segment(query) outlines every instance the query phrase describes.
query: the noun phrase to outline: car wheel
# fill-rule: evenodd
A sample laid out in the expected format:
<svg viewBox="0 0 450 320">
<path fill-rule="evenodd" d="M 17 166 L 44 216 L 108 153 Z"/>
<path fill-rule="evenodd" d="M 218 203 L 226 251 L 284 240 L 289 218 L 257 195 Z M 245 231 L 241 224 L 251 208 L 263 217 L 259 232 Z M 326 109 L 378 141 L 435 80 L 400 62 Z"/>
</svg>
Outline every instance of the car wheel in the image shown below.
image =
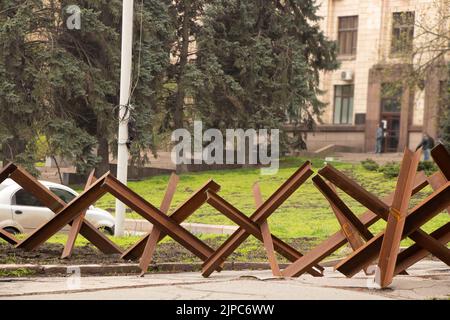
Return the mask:
<svg viewBox="0 0 450 320">
<path fill-rule="evenodd" d="M 113 236 L 114 234 L 114 227 L 110 227 L 105 226 L 98 228 L 98 230 L 107 235 Z"/>
<path fill-rule="evenodd" d="M 13 227 L 7 227 L 3 228 L 3 230 L 13 235 L 21 234 L 20 233 L 20 231 Z"/>
</svg>

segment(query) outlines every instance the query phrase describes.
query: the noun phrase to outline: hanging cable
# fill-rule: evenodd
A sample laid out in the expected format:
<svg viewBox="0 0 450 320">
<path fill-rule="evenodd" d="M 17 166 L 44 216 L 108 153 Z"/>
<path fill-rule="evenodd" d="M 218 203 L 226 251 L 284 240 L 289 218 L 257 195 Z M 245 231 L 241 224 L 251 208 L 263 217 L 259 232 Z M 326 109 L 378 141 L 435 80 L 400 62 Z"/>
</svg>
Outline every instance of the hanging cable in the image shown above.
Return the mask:
<svg viewBox="0 0 450 320">
<path fill-rule="evenodd" d="M 135 82 L 131 89 L 128 101 L 126 105 L 119 105 L 115 106 L 113 110 L 113 114 L 118 114 L 117 120 L 120 122 L 132 120 L 132 110 L 134 109 L 131 103 L 134 93 L 140 80 L 141 68 L 142 53 L 143 37 L 143 27 L 144 5 L 144 0 L 141 0 L 140 26 L 139 35 L 140 33 L 139 40 L 138 58 L 137 67 L 137 74 Z M 122 117 L 120 117 L 120 110 L 125 107 L 125 111 Z"/>
<path fill-rule="evenodd" d="M 143 37 L 143 26 L 144 6 L 144 0 L 141 0 L 141 5 L 140 26 L 139 47 L 138 57 L 137 70 L 137 74 L 135 83 L 131 91 L 129 100 L 128 104 L 130 104 L 135 91 L 140 80 L 141 68 L 142 51 Z"/>
</svg>

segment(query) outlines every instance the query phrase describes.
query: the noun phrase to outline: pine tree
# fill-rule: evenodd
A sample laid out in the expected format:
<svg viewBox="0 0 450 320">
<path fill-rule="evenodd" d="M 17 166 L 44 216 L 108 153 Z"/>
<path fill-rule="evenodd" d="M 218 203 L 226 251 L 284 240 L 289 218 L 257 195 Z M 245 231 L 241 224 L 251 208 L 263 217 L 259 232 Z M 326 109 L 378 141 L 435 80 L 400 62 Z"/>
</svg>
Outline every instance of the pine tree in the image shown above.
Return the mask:
<svg viewBox="0 0 450 320">
<path fill-rule="evenodd" d="M 80 31 L 72 31 L 65 29 L 61 38 L 61 46 L 78 62 L 83 64 L 82 68 L 84 81 L 82 83 L 85 98 L 74 101 L 81 115 L 88 113 L 90 117 L 81 116 L 77 120 L 77 124 L 95 137 L 98 145 L 98 155 L 101 160 L 100 173 L 107 171 L 109 167 L 109 154 L 112 150 L 115 155 L 116 138 L 118 119 L 120 61 L 121 35 L 122 1 L 114 1 L 83 1 L 79 4 L 83 9 L 83 26 Z M 169 51 L 174 37 L 168 10 L 170 1 L 147 0 L 135 2 L 135 24 L 133 81 L 130 102 L 130 152 L 132 156 L 132 165 L 137 164 L 141 165 L 147 160 L 146 151 L 155 147 L 152 127 L 154 114 L 160 99 L 165 71 L 169 64 Z M 110 150 L 109 146 L 111 142 L 114 147 Z"/>
<path fill-rule="evenodd" d="M 45 116 L 45 108 L 46 86 L 45 79 L 42 75 L 42 71 L 45 67 L 46 56 L 45 52 L 46 44 L 44 30 L 48 30 L 51 26 L 51 11 L 43 5 L 42 1 L 29 1 L 17 4 L 17 1 L 1 0 L 0 5 L 0 120 L 0 142 L 2 158 L 8 161 L 13 161 L 24 166 L 35 174 L 34 164 L 35 160 L 36 138 L 39 134 L 39 123 Z"/>
<path fill-rule="evenodd" d="M 82 173 L 91 168 L 97 166 L 99 175 L 109 170 L 109 149 L 108 145 L 113 133 L 115 107 L 117 103 L 120 63 L 120 37 L 118 31 L 118 26 L 121 15 L 121 1 L 81 1 L 77 4 L 81 10 L 82 25 L 80 30 L 71 30 L 67 28 L 65 22 L 68 16 L 65 12 L 66 7 L 73 3 L 69 1 L 50 1 L 50 5 L 58 15 L 52 35 L 54 43 L 54 49 L 47 48 L 48 56 L 48 68 L 46 68 L 50 93 L 52 115 L 45 126 L 50 129 L 46 131 L 51 153 L 55 153 L 73 161 L 77 166 L 78 171 Z M 97 155 L 92 153 L 97 146 Z M 75 131 L 80 138 L 73 137 Z"/>
<path fill-rule="evenodd" d="M 167 89 L 167 97 L 165 105 L 165 116 L 162 123 L 161 130 L 164 131 L 171 129 L 182 128 L 186 126 L 185 115 L 186 114 L 185 105 L 186 98 L 193 95 L 192 79 L 197 79 L 199 75 L 192 62 L 195 58 L 196 53 L 193 51 L 195 40 L 202 27 L 200 21 L 202 18 L 204 7 L 209 0 L 174 0 L 171 5 L 170 9 L 172 24 L 175 30 L 175 38 L 171 49 L 170 49 L 173 59 L 172 63 L 168 69 L 166 89 Z"/>
<path fill-rule="evenodd" d="M 310 126 L 316 116 L 320 116 L 324 106 L 317 97 L 320 92 L 318 87 L 319 79 L 319 71 L 337 69 L 336 44 L 328 40 L 320 30 L 318 24 L 320 18 L 316 14 L 318 8 L 313 0 L 272 0 L 268 1 L 254 0 L 214 0 L 205 10 L 203 21 L 203 28 L 198 37 L 198 53 L 197 66 L 204 78 L 196 82 L 196 99 L 201 117 L 213 127 L 268 128 L 280 128 L 289 119 L 293 119 L 296 124 L 305 124 Z"/>
<path fill-rule="evenodd" d="M 109 169 L 110 144 L 115 144 L 118 120 L 122 0 L 78 1 L 77 5 L 81 8 L 82 30 L 69 30 L 64 21 L 68 18 L 64 8 L 74 3 L 70 1 L 28 1 L 20 6 L 14 1 L 1 0 L 0 5 L 0 42 L 5 49 L 0 52 L 0 122 L 8 126 L 0 128 L 3 158 L 24 164 L 31 170 L 34 166 L 36 137 L 45 135 L 49 153 L 73 161 L 80 173 L 96 166 L 100 173 Z M 160 103 L 164 75 L 169 63 L 169 53 L 174 36 L 168 9 L 172 1 L 145 0 L 136 2 L 134 57 L 134 71 L 131 122 L 133 138 L 130 148 L 134 163 L 143 163 L 147 149 L 154 148 L 152 124 L 154 112 L 158 109 L 156 104 Z M 97 154 L 92 153 L 97 148 Z"/>
<path fill-rule="evenodd" d="M 170 59 L 170 52 L 176 39 L 176 30 L 172 20 L 171 11 L 172 0 L 145 0 L 142 23 L 142 29 L 140 25 L 141 15 L 141 4 L 137 4 L 136 11 L 135 39 L 134 68 L 135 78 L 131 101 L 134 109 L 131 114 L 130 134 L 133 138 L 130 150 L 132 161 L 131 165 L 139 167 L 148 161 L 147 151 L 151 150 L 155 153 L 158 146 L 155 136 L 160 128 L 160 114 L 166 115 L 168 113 L 166 108 L 167 98 L 164 88 L 168 80 L 168 71 L 171 66 Z M 139 44 L 142 38 L 142 45 Z"/>
</svg>

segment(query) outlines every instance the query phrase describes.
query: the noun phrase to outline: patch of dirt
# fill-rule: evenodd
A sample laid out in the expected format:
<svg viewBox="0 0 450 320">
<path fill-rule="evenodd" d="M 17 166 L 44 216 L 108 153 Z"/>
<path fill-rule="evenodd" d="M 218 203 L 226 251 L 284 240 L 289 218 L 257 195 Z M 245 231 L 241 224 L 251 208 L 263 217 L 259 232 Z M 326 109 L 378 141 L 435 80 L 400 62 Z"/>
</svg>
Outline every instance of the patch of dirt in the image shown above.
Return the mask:
<svg viewBox="0 0 450 320">
<path fill-rule="evenodd" d="M 40 265 L 61 264 L 102 264 L 123 263 L 124 261 L 120 259 L 120 255 L 116 254 L 112 255 L 106 255 L 97 250 L 94 246 L 88 245 L 81 247 L 76 247 L 71 258 L 69 259 L 60 259 L 60 257 L 64 248 L 62 244 L 44 244 L 34 251 L 28 252 L 21 249 L 17 249 L 5 243 L 0 243 L 0 264 L 36 264 Z"/>
<path fill-rule="evenodd" d="M 76 247 L 70 259 L 60 259 L 63 248 L 63 244 L 50 244 L 46 243 L 40 246 L 37 250 L 30 252 L 15 248 L 7 243 L 0 242 L 0 264 L 29 264 L 46 265 L 57 264 L 68 265 L 77 264 L 81 265 L 88 264 L 105 264 L 128 263 L 133 263 L 136 261 L 126 261 L 121 259 L 119 254 L 108 255 L 101 253 L 98 249 L 91 245 L 87 245 L 82 247 Z M 184 263 L 201 262 L 201 260 L 177 243 L 173 241 L 158 244 L 153 261 L 155 263 L 169 263 L 173 262 Z M 266 253 L 263 244 L 254 238 L 250 238 L 241 245 L 226 261 L 258 262 L 267 262 Z M 299 251 L 304 253 L 311 249 L 318 241 L 314 238 L 296 238 L 285 241 Z M 204 240 L 210 247 L 217 249 L 226 239 L 226 237 L 218 237 Z M 287 261 L 279 256 L 279 263 Z"/>
</svg>

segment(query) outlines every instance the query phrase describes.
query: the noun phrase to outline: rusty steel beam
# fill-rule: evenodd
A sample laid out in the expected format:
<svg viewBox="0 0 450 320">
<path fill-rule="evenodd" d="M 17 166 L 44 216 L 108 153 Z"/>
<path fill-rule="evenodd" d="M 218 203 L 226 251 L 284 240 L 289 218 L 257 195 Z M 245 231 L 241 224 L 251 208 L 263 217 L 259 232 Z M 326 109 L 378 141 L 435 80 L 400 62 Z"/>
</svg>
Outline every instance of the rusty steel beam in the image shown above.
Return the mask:
<svg viewBox="0 0 450 320">
<path fill-rule="evenodd" d="M 52 210 L 57 215 L 66 207 L 66 203 L 58 197 L 43 185 L 35 178 L 27 172 L 19 167 L 16 167 L 16 170 L 10 174 L 10 178 L 20 185 L 23 189 L 34 195 L 42 204 Z M 103 234 L 96 229 L 92 224 L 85 220 L 84 220 L 79 233 L 84 237 L 101 251 L 106 254 L 110 254 L 121 253 L 121 249 Z M 37 248 L 37 246 L 33 247 L 26 246 L 25 250 L 33 250 Z M 26 242 L 29 243 L 33 243 L 32 238 Z M 72 219 L 67 224 L 72 225 Z M 60 229 L 55 232 L 56 234 Z"/>
<path fill-rule="evenodd" d="M 272 240 L 271 233 L 269 225 L 267 221 L 266 221 L 261 224 L 260 229 L 264 246 L 266 251 L 270 267 L 271 267 L 272 272 L 273 276 L 280 277 L 282 276 L 282 274 L 278 263 L 276 257 L 274 247 Z"/>
<path fill-rule="evenodd" d="M 416 243 L 400 253 L 398 256 L 397 264 L 395 270 L 395 274 L 398 274 L 404 270 L 405 270 L 430 254 L 430 251 L 424 249 Z M 439 145 L 432 150 L 432 157 L 441 169 L 446 171 L 448 178 L 450 175 L 450 158 L 448 152 L 442 145 Z M 431 233 L 430 235 L 443 245 L 447 245 L 450 240 L 450 223 L 448 223 Z M 448 182 L 448 180 L 442 171 L 441 171 L 428 178 L 428 182 L 435 192 L 437 190 L 443 185 Z M 450 215 L 450 207 L 447 207 L 447 211 Z"/>
<path fill-rule="evenodd" d="M 342 231 L 345 235 L 349 244 L 353 250 L 355 250 L 362 246 L 363 246 L 364 242 L 363 242 L 361 233 L 355 228 L 351 222 L 333 202 L 327 199 L 338 221 L 341 226 Z M 332 192 L 337 195 L 334 186 L 329 182 L 329 186 Z M 361 223 L 362 226 L 367 230 L 369 230 L 365 226 Z M 358 219 L 359 223 L 361 221 Z M 349 211 L 353 214 L 350 210 Z"/>
<path fill-rule="evenodd" d="M 10 178 L 20 185 L 23 189 L 34 195 L 42 204 L 51 210 L 56 214 L 60 212 L 64 208 L 66 204 L 58 197 L 47 188 L 43 185 L 34 177 L 26 171 L 18 167 L 12 174 L 11 172 Z"/>
<path fill-rule="evenodd" d="M 264 242 L 263 236 L 262 236 L 259 224 L 248 217 L 224 199 L 215 193 L 211 192 L 207 192 L 208 198 L 207 202 L 213 207 L 237 224 L 243 231 L 245 236 L 253 235 L 256 238 L 262 242 Z M 278 238 L 272 235 L 271 235 L 273 246 L 276 251 L 290 261 L 294 261 L 303 255 Z M 221 256 L 224 260 L 239 247 L 235 243 L 232 245 L 226 246 L 226 251 L 224 250 Z M 308 272 L 314 276 L 322 276 L 322 273 L 312 268 Z M 322 267 L 316 267 L 321 271 Z"/>
<path fill-rule="evenodd" d="M 117 245 L 113 242 L 105 235 L 101 232 L 95 228 L 95 226 L 85 219 L 82 224 L 80 230 L 79 234 L 80 234 L 96 247 L 104 254 L 122 254 L 122 250 L 121 247 Z"/>
<path fill-rule="evenodd" d="M 264 221 L 288 198 L 313 174 L 311 167 L 311 163 L 307 161 L 289 178 L 280 186 L 278 190 L 273 193 L 252 215 L 250 219 L 258 224 Z M 203 277 L 207 277 L 219 266 L 221 259 L 224 259 L 240 245 L 250 235 L 242 228 L 240 228 L 232 234 L 215 252 L 203 265 L 202 272 Z"/>
<path fill-rule="evenodd" d="M 373 238 L 373 234 L 368 230 L 358 218 L 350 209 L 341 199 L 337 194 L 319 175 L 312 178 L 314 184 L 319 190 L 327 200 L 330 204 L 335 212 L 338 211 L 338 221 L 340 215 L 344 216 L 347 221 L 351 224 L 351 228 L 356 229 L 357 232 L 367 241 Z M 344 221 L 342 225 L 347 225 Z"/>
<path fill-rule="evenodd" d="M 220 186 L 212 180 L 209 180 L 182 204 L 175 210 L 171 216 L 172 219 L 179 224 L 180 224 L 184 221 L 206 202 L 207 198 L 206 193 L 207 190 L 211 190 L 215 192 L 219 192 Z M 131 247 L 122 255 L 122 259 L 129 260 L 139 259 L 142 255 L 146 244 L 150 235 L 148 234 Z M 164 232 L 162 232 L 158 240 L 158 242 L 162 240 L 167 234 Z"/>
<path fill-rule="evenodd" d="M 143 276 L 148 269 L 148 267 L 150 264 L 158 242 L 159 238 L 161 237 L 162 231 L 154 226 L 147 241 L 147 242 L 140 260 L 139 266 L 141 270 L 141 276 Z M 170 177 L 168 185 L 160 207 L 160 211 L 165 214 L 167 214 L 170 208 L 179 180 L 179 178 L 176 174 L 172 173 Z"/>
<path fill-rule="evenodd" d="M 441 171 L 438 171 L 437 173 L 432 176 L 429 177 L 428 180 L 429 185 L 435 190 L 439 189 L 441 186 L 448 182 L 444 175 Z"/>
<path fill-rule="evenodd" d="M 364 245 L 363 237 L 356 227 L 352 223 L 340 209 L 331 201 L 330 201 L 331 198 L 327 199 L 338 221 L 341 226 L 342 231 L 346 237 L 349 244 L 353 251 L 356 250 Z M 340 199 L 333 184 L 329 182 L 325 184 L 329 187 L 329 192 Z M 369 270 L 369 265 L 364 269 L 365 275 L 370 275 L 374 273 Z M 361 223 L 362 227 L 366 230 L 373 236 L 371 232 L 362 224 L 358 218 L 355 218 Z M 348 207 L 348 214 L 354 215 Z M 344 204 L 345 208 L 347 206 Z"/>
<path fill-rule="evenodd" d="M 331 254 L 343 246 L 347 241 L 346 236 L 342 230 L 340 230 L 334 234 L 304 255 L 304 256 L 293 263 L 282 272 L 285 277 L 297 277 L 304 273 L 312 266 L 318 263 Z M 370 210 L 361 215 L 360 219 L 364 226 L 368 228 L 382 218 Z M 419 172 L 416 176 L 413 194 L 417 193 L 427 186 L 427 178 L 423 172 Z M 389 206 L 393 199 L 394 193 L 393 193 L 382 200 Z"/>
<path fill-rule="evenodd" d="M 387 218 L 389 211 L 389 206 L 374 195 L 365 189 L 356 182 L 348 177 L 344 174 L 330 165 L 328 165 L 319 170 L 319 174 L 324 177 L 331 182 L 340 189 L 346 193 L 365 207 L 375 213 L 380 214 Z"/>
<path fill-rule="evenodd" d="M 422 148 L 414 152 L 406 148 L 401 165 L 399 176 L 397 183 L 393 201 L 391 206 L 386 228 L 379 256 L 378 265 L 379 274 L 376 278 L 380 287 L 385 288 L 391 284 L 394 276 L 394 271 L 398 255 L 405 222 L 413 189 L 414 179 L 422 153 Z"/>
<path fill-rule="evenodd" d="M 450 154 L 442 144 L 438 144 L 435 148 L 432 149 L 431 154 L 435 163 L 436 163 L 447 180 L 448 181 L 450 181 Z"/>
<path fill-rule="evenodd" d="M 431 252 L 448 264 L 446 251 L 440 246 L 436 245 L 436 240 L 419 229 L 424 224 L 434 217 L 447 207 L 450 203 L 450 181 L 424 200 L 424 201 L 411 210 L 411 212 L 406 218 L 402 235 L 402 239 L 408 236 L 423 248 Z M 382 232 L 368 242 L 362 247 L 356 251 L 337 265 L 336 269 L 348 277 L 351 277 L 357 273 L 368 263 L 373 261 L 377 258 L 381 248 L 384 232 Z M 413 237 L 414 232 L 418 232 L 419 236 Z M 442 250 L 444 253 L 442 256 Z"/>
<path fill-rule="evenodd" d="M 444 245 L 443 245 L 437 240 L 430 235 L 423 231 L 419 230 L 409 234 L 409 238 L 415 241 L 415 243 L 419 245 L 423 248 L 427 250 L 437 258 L 446 264 L 450 265 L 450 250 Z"/>
<path fill-rule="evenodd" d="M 12 245 L 16 245 L 18 242 L 18 241 L 13 235 L 6 231 L 0 228 L 0 238 L 4 240 L 10 244 Z"/>
<path fill-rule="evenodd" d="M 76 240 L 79 233 L 84 220 L 86 214 L 86 210 L 76 218 L 74 220 L 69 231 L 67 240 L 61 257 L 62 259 L 66 259 L 71 257 Z M 94 183 L 96 179 L 94 175 L 95 175 L 95 170 L 92 170 L 89 176 L 85 185 L 84 190 L 87 190 L 90 185 Z"/>
<path fill-rule="evenodd" d="M 214 250 L 200 240 L 187 230 L 178 224 L 173 218 L 166 215 L 143 198 L 112 176 L 110 175 L 105 178 L 103 185 L 104 190 L 110 193 L 130 208 L 136 212 L 159 229 L 163 230 L 168 235 L 184 247 L 203 260 L 205 260 L 214 253 Z"/>
<path fill-rule="evenodd" d="M 427 257 L 430 253 L 429 251 L 423 248 L 417 244 L 413 244 L 413 245 L 404 250 L 400 252 L 398 256 L 394 274 L 397 275 L 416 263 Z M 443 226 L 439 228 L 430 234 L 436 240 L 443 245 L 447 245 L 450 240 L 450 221 Z"/>
<path fill-rule="evenodd" d="M 37 230 L 18 245 L 19 248 L 30 249 L 46 241 L 50 236 L 58 231 L 69 221 L 73 221 L 77 215 L 85 210 L 94 202 L 108 192 L 127 205 L 157 227 L 163 230 L 186 248 L 204 260 L 215 251 L 213 250 L 174 221 L 116 179 L 107 173 L 93 184 L 84 192 L 76 198 L 60 212 L 47 223 Z"/>
<path fill-rule="evenodd" d="M 273 276 L 282 276 L 280 268 L 276 258 L 275 251 L 272 239 L 270 228 L 267 220 L 260 224 L 260 229 L 264 245 L 269 262 L 272 272 Z M 258 183 L 255 183 L 252 189 L 255 202 L 256 209 L 260 207 L 264 203 L 261 191 Z"/>
<path fill-rule="evenodd" d="M 283 203 L 304 183 L 308 180 L 308 179 L 313 173 L 311 167 L 311 163 L 307 161 L 290 177 L 283 183 L 281 187 L 270 196 L 255 212 L 252 216 L 252 220 L 258 221 L 257 223 L 265 220 Z"/>
<path fill-rule="evenodd" d="M 439 171 L 435 174 L 433 176 L 429 177 L 428 181 L 430 185 L 433 189 L 435 191 L 438 189 L 448 181 L 445 177 L 443 173 Z M 450 207 L 449 208 L 448 206 L 447 211 L 450 215 Z"/>
<path fill-rule="evenodd" d="M 76 218 L 79 214 L 87 209 L 93 203 L 103 196 L 107 192 L 101 187 L 109 173 L 107 173 L 90 186 L 89 188 L 73 200 L 53 217 L 52 219 L 37 229 L 17 245 L 17 248 L 28 250 L 32 250 L 34 249 L 46 241 L 52 236 Z M 82 232 L 83 228 L 88 224 L 84 223 L 80 231 Z M 94 228 L 97 233 L 99 231 Z"/>
<path fill-rule="evenodd" d="M 12 163 L 8 163 L 7 165 L 3 167 L 0 171 L 0 183 L 1 183 L 7 179 L 9 178 L 10 174 L 16 170 L 17 168 L 17 166 L 16 165 Z"/>
<path fill-rule="evenodd" d="M 387 204 L 380 200 L 362 187 L 357 183 L 336 169 L 329 165 L 318 172 L 324 176 L 332 182 L 357 201 L 366 206 L 370 210 L 381 217 L 383 219 L 387 221 L 389 217 L 390 208 Z M 422 234 L 414 240 L 415 234 L 415 233 L 410 236 L 411 240 L 420 242 L 417 244 L 425 246 L 430 245 L 423 239 L 426 237 L 431 241 L 430 237 L 426 233 L 419 229 L 417 232 Z M 428 184 L 427 178 L 423 172 L 417 173 L 426 179 L 421 186 Z M 418 185 L 415 185 L 413 192 L 417 189 Z M 435 173 L 432 178 L 436 175 Z"/>
</svg>

